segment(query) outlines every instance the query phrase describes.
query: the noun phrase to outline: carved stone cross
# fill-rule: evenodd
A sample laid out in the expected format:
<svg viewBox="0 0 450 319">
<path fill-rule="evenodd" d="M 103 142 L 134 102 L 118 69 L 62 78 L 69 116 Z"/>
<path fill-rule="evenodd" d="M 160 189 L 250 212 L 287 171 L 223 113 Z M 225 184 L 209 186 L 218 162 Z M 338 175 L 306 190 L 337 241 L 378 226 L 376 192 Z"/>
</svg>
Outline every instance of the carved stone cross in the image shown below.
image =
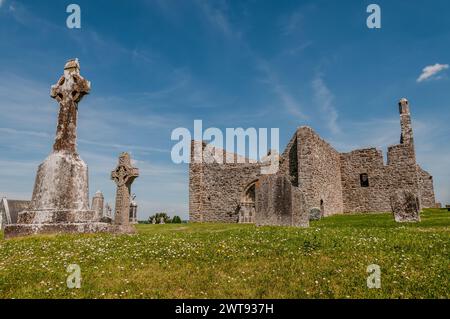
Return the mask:
<svg viewBox="0 0 450 319">
<path fill-rule="evenodd" d="M 115 212 L 115 224 L 122 225 L 129 225 L 130 202 L 131 186 L 135 178 L 139 177 L 139 172 L 138 168 L 132 167 L 130 156 L 127 152 L 120 154 L 118 166 L 112 171 L 111 175 L 111 179 L 116 183 L 117 187 L 116 195 Z"/>
<path fill-rule="evenodd" d="M 53 151 L 67 151 L 72 153 L 76 153 L 76 136 L 77 120 L 78 104 L 84 95 L 88 94 L 90 90 L 90 82 L 80 76 L 80 68 L 78 60 L 69 60 L 64 67 L 64 74 L 55 85 L 51 86 L 51 97 L 57 100 L 60 106 L 55 142 L 53 146 Z"/>
</svg>

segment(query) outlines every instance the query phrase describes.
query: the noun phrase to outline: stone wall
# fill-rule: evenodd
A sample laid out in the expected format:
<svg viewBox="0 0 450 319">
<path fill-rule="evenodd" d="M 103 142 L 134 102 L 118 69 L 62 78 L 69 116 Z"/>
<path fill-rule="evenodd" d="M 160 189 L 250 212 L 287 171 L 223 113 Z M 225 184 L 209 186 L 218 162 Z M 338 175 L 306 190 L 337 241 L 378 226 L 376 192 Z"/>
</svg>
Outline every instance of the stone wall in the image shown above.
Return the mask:
<svg viewBox="0 0 450 319">
<path fill-rule="evenodd" d="M 306 210 L 305 200 L 304 195 L 298 187 L 292 186 L 288 175 L 281 174 L 268 175 L 261 176 L 256 189 L 256 225 L 261 226 L 267 225 L 309 227 L 309 216 Z"/>
<path fill-rule="evenodd" d="M 433 177 L 427 172 L 418 166 L 418 168 L 417 166 L 419 176 L 420 198 L 421 206 L 424 207 L 429 208 L 436 207 L 434 191 L 433 182 Z"/>
<path fill-rule="evenodd" d="M 400 144 L 388 147 L 386 177 L 390 182 L 390 189 L 395 188 L 410 189 L 418 192 L 418 178 L 414 148 L 408 144 Z"/>
<path fill-rule="evenodd" d="M 202 201 L 203 197 L 203 163 L 194 163 L 194 145 L 199 142 L 191 141 L 190 159 L 189 170 L 189 213 L 190 221 L 195 222 L 203 222 L 202 217 L 202 209 L 203 205 Z"/>
<path fill-rule="evenodd" d="M 190 196 L 189 194 L 190 201 L 189 206 L 191 222 L 237 222 L 239 218 L 238 214 L 240 201 L 247 187 L 259 178 L 261 164 L 257 163 L 253 163 L 248 159 L 244 159 L 234 154 L 219 150 L 224 153 L 224 158 L 233 158 L 232 162 L 229 160 L 222 164 L 216 163 L 194 163 L 193 154 L 191 156 L 189 188 Z M 195 153 L 193 148 L 196 142 L 192 142 L 191 154 Z M 202 143 L 202 148 L 205 153 L 206 144 Z"/>
<path fill-rule="evenodd" d="M 401 134 L 400 135 L 400 144 L 388 147 L 387 164 L 384 163 L 382 151 L 375 148 L 360 149 L 347 153 L 339 153 L 309 127 L 299 127 L 281 155 L 278 175 L 283 175 L 293 188 L 293 192 L 299 191 L 301 195 L 294 205 L 300 205 L 302 210 L 308 211 L 312 208 L 319 208 L 324 216 L 348 212 L 370 212 L 391 211 L 390 195 L 397 190 L 409 192 L 419 198 L 422 207 L 435 207 L 435 201 L 432 176 L 418 166 L 416 162 L 413 133 L 408 101 L 402 98 L 399 104 Z M 190 221 L 212 221 L 237 222 L 241 196 L 250 183 L 256 182 L 260 177 L 261 164 L 244 159 L 244 163 L 220 164 L 197 164 L 191 160 L 190 169 Z M 258 224 L 270 224 L 274 216 L 266 216 L 267 220 L 261 220 L 257 209 L 256 218 Z M 271 193 L 260 188 L 260 200 L 266 201 Z M 243 160 L 240 156 L 220 150 L 224 157 Z M 274 207 L 265 202 L 266 208 L 258 211 L 276 211 Z M 201 142 L 200 153 L 204 153 L 205 144 Z M 275 224 L 287 224 L 283 221 L 272 221 Z M 254 205 L 258 206 L 258 195 Z M 290 194 L 290 189 L 285 191 Z M 284 200 L 284 204 L 290 201 Z"/>
<path fill-rule="evenodd" d="M 374 148 L 368 148 L 341 154 L 341 171 L 343 194 L 343 200 L 344 212 L 365 212 L 390 211 L 389 192 L 390 183 L 386 178 L 382 152 Z M 368 178 L 368 187 L 361 187 L 361 174 L 367 174 Z"/>
<path fill-rule="evenodd" d="M 309 127 L 302 127 L 297 130 L 298 168 L 298 185 L 305 195 L 307 209 L 314 207 L 321 207 L 325 216 L 342 213 L 343 207 L 340 162 L 340 154 Z"/>
<path fill-rule="evenodd" d="M 293 186 L 298 186 L 298 146 L 297 131 L 291 139 L 286 147 L 284 152 L 280 155 L 279 166 L 279 173 L 284 174 L 288 176 Z"/>
<path fill-rule="evenodd" d="M 369 212 L 390 211 L 391 207 L 389 198 L 391 193 L 396 190 L 401 189 L 409 190 L 415 193 L 419 194 L 418 175 L 416 165 L 414 150 L 411 144 L 398 144 L 388 148 L 387 160 L 387 165 L 384 165 L 382 152 L 374 148 L 356 150 L 349 153 L 341 154 L 341 171 L 343 192 L 344 208 L 344 212 Z M 368 178 L 368 187 L 362 187 L 360 178 L 361 174 L 367 174 Z"/>
</svg>

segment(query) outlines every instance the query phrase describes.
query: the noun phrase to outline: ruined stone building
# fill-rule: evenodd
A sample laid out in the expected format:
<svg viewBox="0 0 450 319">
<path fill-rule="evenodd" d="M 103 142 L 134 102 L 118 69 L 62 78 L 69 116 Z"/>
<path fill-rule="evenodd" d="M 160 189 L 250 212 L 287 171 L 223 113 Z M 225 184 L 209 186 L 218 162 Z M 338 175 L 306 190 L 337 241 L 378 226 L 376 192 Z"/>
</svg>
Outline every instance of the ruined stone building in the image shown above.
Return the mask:
<svg viewBox="0 0 450 319">
<path fill-rule="evenodd" d="M 3 230 L 6 225 L 13 224 L 17 223 L 19 212 L 26 210 L 29 205 L 31 201 L 23 200 L 13 200 L 5 198 L 0 199 L 0 229 Z"/>
<path fill-rule="evenodd" d="M 356 212 L 374 212 L 391 211 L 390 194 L 400 189 L 405 189 L 415 194 L 421 207 L 434 207 L 435 201 L 432 176 L 418 165 L 416 160 L 409 104 L 406 99 L 400 99 L 399 106 L 401 133 L 399 144 L 388 147 L 387 163 L 384 163 L 382 151 L 375 148 L 358 149 L 347 153 L 338 152 L 309 127 L 304 126 L 297 129 L 279 159 L 279 171 L 273 176 L 261 174 L 261 163 L 247 160 L 243 163 L 234 162 L 221 164 L 194 160 L 196 145 L 201 145 L 200 149 L 203 156 L 208 146 L 203 142 L 193 141 L 191 148 L 191 163 L 189 169 L 189 210 L 191 222 L 231 222 L 307 226 L 308 222 L 303 216 L 311 211 L 320 209 L 322 216 Z M 239 156 L 223 151 L 224 156 L 237 158 Z"/>
</svg>

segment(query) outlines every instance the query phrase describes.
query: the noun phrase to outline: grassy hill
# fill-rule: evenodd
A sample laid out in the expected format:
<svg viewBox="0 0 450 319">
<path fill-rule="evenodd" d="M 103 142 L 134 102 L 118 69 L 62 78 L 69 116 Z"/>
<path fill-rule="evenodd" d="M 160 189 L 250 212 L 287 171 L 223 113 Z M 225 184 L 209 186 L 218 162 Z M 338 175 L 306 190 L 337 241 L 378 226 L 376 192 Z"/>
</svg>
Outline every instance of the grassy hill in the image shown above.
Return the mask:
<svg viewBox="0 0 450 319">
<path fill-rule="evenodd" d="M 330 217 L 311 223 L 311 227 L 306 229 L 230 224 L 192 224 L 138 225 L 139 234 L 134 235 L 115 236 L 105 234 L 44 236 L 10 240 L 0 240 L 0 298 L 246 298 L 450 298 L 449 266 L 450 254 L 450 212 L 435 209 L 423 211 L 421 224 L 396 224 L 390 214 L 343 215 Z M 68 289 L 66 285 L 68 264 L 78 264 L 81 268 L 82 280 L 81 289 Z M 381 268 L 381 289 L 368 289 L 366 283 L 367 276 L 366 267 L 371 264 L 378 264 Z"/>
</svg>

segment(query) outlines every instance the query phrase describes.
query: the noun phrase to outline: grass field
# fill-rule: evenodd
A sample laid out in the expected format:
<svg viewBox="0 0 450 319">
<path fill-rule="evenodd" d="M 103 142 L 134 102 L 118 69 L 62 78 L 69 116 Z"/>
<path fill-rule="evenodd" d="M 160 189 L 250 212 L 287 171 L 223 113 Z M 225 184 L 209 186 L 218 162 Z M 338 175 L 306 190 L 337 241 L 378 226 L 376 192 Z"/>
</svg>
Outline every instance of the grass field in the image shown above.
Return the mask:
<svg viewBox="0 0 450 319">
<path fill-rule="evenodd" d="M 304 229 L 231 224 L 188 224 L 138 225 L 139 234 L 122 236 L 104 235 L 66 235 L 34 237 L 10 240 L 0 240 L 0 298 L 450 298 L 449 252 L 450 236 L 450 212 L 435 209 L 423 211 L 421 224 L 396 224 L 390 214 L 343 215 L 330 217 L 312 223 L 310 228 Z M 80 289 L 69 289 L 66 285 L 68 264 L 78 264 L 81 268 L 82 281 Z M 381 289 L 367 289 L 367 267 L 370 263 L 381 266 Z"/>
</svg>

